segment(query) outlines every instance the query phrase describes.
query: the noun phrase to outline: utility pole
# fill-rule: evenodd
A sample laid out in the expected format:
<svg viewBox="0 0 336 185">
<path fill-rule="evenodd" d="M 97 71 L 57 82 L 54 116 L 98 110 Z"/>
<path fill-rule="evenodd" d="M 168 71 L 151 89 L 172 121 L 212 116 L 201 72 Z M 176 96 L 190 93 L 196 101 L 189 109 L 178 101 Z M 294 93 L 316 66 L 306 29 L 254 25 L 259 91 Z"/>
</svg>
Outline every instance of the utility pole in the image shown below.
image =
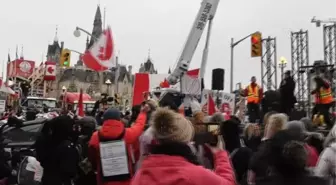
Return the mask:
<svg viewBox="0 0 336 185">
<path fill-rule="evenodd" d="M 234 50 L 235 46 L 236 46 L 240 43 L 248 38 L 252 35 L 258 32 L 253 32 L 255 33 L 252 33 L 244 37 L 236 42 L 234 42 L 234 38 L 231 38 L 231 42 L 230 46 L 231 50 L 230 61 L 230 93 L 234 92 L 233 91 L 234 77 L 233 73 L 234 69 Z"/>
</svg>

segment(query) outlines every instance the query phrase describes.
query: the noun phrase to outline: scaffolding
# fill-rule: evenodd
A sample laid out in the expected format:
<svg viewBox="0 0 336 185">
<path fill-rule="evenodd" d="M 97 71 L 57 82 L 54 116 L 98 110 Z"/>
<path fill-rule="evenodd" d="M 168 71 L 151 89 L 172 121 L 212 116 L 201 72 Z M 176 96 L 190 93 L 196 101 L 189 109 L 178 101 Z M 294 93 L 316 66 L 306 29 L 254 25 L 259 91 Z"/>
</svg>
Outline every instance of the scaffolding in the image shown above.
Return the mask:
<svg viewBox="0 0 336 185">
<path fill-rule="evenodd" d="M 276 38 L 273 38 L 269 37 L 267 38 L 262 40 L 262 49 L 263 53 L 261 59 L 261 85 L 263 89 L 270 90 L 276 90 L 277 88 L 277 63 L 276 42 Z"/>
<path fill-rule="evenodd" d="M 323 27 L 324 53 L 324 61 L 329 65 L 336 65 L 336 24 L 331 24 L 333 25 L 324 25 Z"/>
<path fill-rule="evenodd" d="M 296 87 L 295 94 L 296 97 L 300 107 L 304 109 L 306 108 L 307 104 L 309 104 L 309 100 L 310 94 L 308 90 L 308 84 L 309 82 L 308 73 L 301 68 L 304 66 L 308 66 L 309 64 L 309 47 L 308 42 L 309 38 L 308 35 L 308 31 L 305 31 L 301 30 L 298 32 L 291 32 L 291 62 L 293 77 L 296 83 L 297 83 Z"/>
</svg>

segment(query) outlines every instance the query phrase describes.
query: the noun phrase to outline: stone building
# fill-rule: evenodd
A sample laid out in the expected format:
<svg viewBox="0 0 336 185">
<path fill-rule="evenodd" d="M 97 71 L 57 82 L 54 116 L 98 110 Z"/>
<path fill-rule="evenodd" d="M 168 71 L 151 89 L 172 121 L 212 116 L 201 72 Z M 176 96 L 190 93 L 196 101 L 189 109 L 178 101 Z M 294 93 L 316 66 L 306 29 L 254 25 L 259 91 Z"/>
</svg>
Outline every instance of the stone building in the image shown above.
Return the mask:
<svg viewBox="0 0 336 185">
<path fill-rule="evenodd" d="M 101 93 L 107 93 L 112 96 L 114 93 L 118 93 L 125 100 L 130 99 L 132 92 L 132 77 L 133 79 L 132 70 L 132 66 L 120 65 L 117 67 L 106 71 L 101 73 L 86 68 L 81 60 L 81 56 L 73 67 L 64 69 L 64 68 L 57 67 L 57 72 L 56 81 L 51 84 L 50 88 L 48 88 L 48 97 L 59 97 L 62 90 L 62 87 L 66 87 L 68 92 L 79 92 L 81 87 L 85 93 L 87 93 L 96 99 L 97 99 Z M 53 44 L 49 45 L 48 48 L 47 58 L 51 61 L 55 61 L 59 65 L 59 59 L 61 51 L 64 47 L 64 43 L 59 44 L 58 39 L 56 34 Z M 93 37 L 99 37 L 103 30 L 101 11 L 98 5 L 95 16 L 92 33 Z M 85 48 L 87 49 L 91 47 L 94 42 L 94 38 L 89 38 L 88 36 Z M 100 84 L 100 75 L 103 75 L 103 82 L 111 81 L 111 84 Z"/>
</svg>

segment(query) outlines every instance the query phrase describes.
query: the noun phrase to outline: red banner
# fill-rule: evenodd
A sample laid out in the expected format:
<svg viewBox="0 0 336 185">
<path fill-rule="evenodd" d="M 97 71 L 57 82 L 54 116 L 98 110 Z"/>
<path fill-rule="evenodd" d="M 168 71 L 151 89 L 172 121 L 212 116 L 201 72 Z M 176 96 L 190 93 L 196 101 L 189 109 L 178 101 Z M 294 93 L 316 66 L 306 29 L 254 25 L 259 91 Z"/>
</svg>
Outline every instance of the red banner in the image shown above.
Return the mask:
<svg viewBox="0 0 336 185">
<path fill-rule="evenodd" d="M 16 77 L 20 77 L 27 78 L 32 74 L 35 67 L 35 62 L 33 61 L 26 60 L 22 59 L 18 59 L 7 63 L 7 76 L 10 78 Z"/>
</svg>

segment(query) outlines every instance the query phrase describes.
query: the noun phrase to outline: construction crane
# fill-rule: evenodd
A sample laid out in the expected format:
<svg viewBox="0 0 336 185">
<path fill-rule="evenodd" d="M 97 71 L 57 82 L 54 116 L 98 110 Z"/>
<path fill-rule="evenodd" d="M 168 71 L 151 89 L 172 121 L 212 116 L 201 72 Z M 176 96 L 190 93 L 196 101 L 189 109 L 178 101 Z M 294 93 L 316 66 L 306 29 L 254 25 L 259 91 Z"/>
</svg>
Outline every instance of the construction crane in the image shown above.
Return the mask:
<svg viewBox="0 0 336 185">
<path fill-rule="evenodd" d="M 194 54 L 200 39 L 207 24 L 209 22 L 210 28 L 211 26 L 211 22 L 214 17 L 215 14 L 218 6 L 219 0 L 203 0 L 201 4 L 201 7 L 197 15 L 190 32 L 181 54 L 177 62 L 177 64 L 175 68 L 171 74 L 169 75 L 167 79 L 170 85 L 175 85 L 178 81 L 184 74 L 189 69 L 190 63 Z M 206 65 L 206 58 L 208 57 L 203 57 L 202 65 L 201 67 L 203 71 Z M 201 77 L 203 77 L 204 73 L 205 72 L 200 72 L 202 73 Z M 207 48 L 204 53 L 207 55 Z M 207 38 L 208 42 L 209 38 Z"/>
<path fill-rule="evenodd" d="M 321 23 L 332 23 L 336 24 L 336 18 L 331 18 L 323 20 L 317 19 L 316 20 L 316 16 L 314 16 L 311 21 L 311 23 L 315 23 L 316 25 L 316 27 L 320 27 L 321 25 Z"/>
</svg>

